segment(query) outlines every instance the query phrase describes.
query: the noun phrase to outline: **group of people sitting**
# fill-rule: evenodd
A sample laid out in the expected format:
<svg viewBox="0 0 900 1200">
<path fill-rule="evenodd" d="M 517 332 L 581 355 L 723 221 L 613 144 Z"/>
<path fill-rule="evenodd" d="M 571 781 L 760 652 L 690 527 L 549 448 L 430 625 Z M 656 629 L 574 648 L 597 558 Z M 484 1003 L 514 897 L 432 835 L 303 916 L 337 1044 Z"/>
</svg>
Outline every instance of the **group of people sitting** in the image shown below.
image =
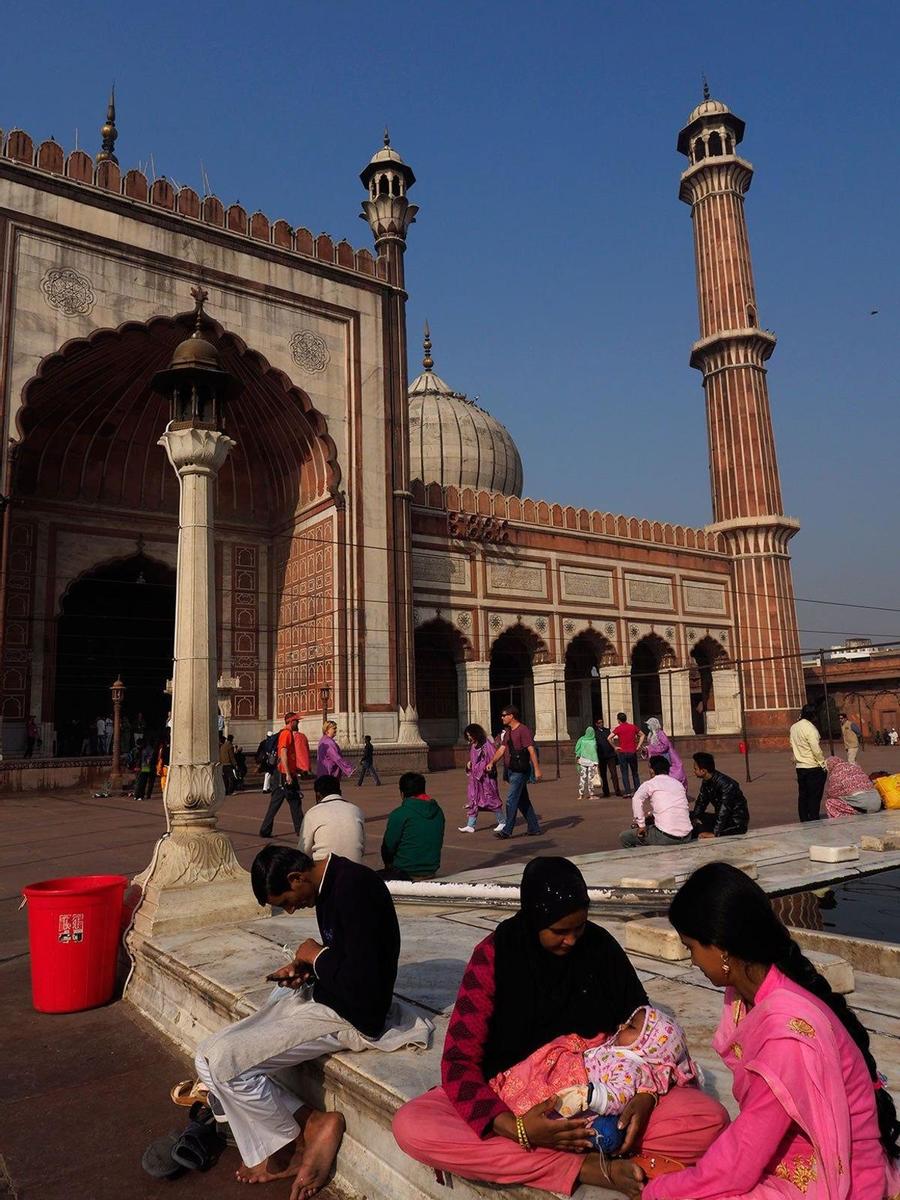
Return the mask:
<svg viewBox="0 0 900 1200">
<path fill-rule="evenodd" d="M 711 986 L 725 990 L 723 1014 L 712 1044 L 731 1074 L 739 1115 L 733 1120 L 707 1091 L 676 1017 L 651 1002 L 633 966 L 611 934 L 589 920 L 588 887 L 576 866 L 562 857 L 534 858 L 521 875 L 521 907 L 476 946 L 466 967 L 444 1040 L 440 1085 L 402 1105 L 393 1118 L 394 1137 L 410 1158 L 439 1172 L 502 1185 L 524 1184 L 567 1195 L 584 1183 L 651 1200 L 763 1200 L 802 1194 L 810 1200 L 884 1200 L 900 1192 L 897 1114 L 858 1018 L 815 969 L 774 914 L 765 893 L 745 874 L 727 863 L 706 864 L 690 877 L 672 901 L 668 917 Z M 334 1051 L 389 1051 L 428 1044 L 432 1024 L 394 997 L 401 933 L 387 885 L 372 871 L 333 852 L 317 862 L 298 850 L 268 845 L 254 860 L 251 876 L 255 898 L 290 913 L 314 906 L 321 938 L 303 940 L 290 963 L 271 973 L 277 989 L 256 1014 L 206 1040 L 197 1051 L 196 1065 L 216 1119 L 229 1125 L 243 1161 L 237 1176 L 248 1183 L 292 1178 L 291 1200 L 308 1200 L 325 1184 L 340 1148 L 345 1118 L 301 1103 L 277 1076 L 284 1069 Z"/>
</svg>

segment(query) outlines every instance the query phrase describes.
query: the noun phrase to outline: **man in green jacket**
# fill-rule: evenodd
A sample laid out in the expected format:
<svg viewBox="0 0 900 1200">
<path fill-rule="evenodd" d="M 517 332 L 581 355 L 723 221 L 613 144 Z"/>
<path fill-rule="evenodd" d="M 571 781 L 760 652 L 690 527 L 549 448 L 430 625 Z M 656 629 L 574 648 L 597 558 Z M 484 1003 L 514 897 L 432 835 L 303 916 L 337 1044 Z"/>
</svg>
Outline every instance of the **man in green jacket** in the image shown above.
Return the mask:
<svg viewBox="0 0 900 1200">
<path fill-rule="evenodd" d="M 399 880 L 412 880 L 433 877 L 439 870 L 445 826 L 445 817 L 440 805 L 425 792 L 426 783 L 423 775 L 410 771 L 400 777 L 399 786 L 402 799 L 401 805 L 390 813 L 381 849 L 384 865 L 383 878 Z"/>
</svg>

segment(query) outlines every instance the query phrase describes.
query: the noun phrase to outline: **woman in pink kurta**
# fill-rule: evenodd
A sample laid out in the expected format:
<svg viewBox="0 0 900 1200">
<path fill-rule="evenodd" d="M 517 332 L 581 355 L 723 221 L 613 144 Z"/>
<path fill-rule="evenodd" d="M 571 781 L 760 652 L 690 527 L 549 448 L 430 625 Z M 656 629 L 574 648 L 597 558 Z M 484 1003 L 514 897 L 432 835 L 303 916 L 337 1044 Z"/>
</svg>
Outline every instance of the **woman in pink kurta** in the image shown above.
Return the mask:
<svg viewBox="0 0 900 1200">
<path fill-rule="evenodd" d="M 867 1033 L 841 996 L 834 994 L 778 920 L 762 890 L 742 872 L 726 863 L 711 863 L 695 872 L 674 899 L 669 918 L 691 951 L 693 961 L 714 985 L 726 985 L 724 1011 L 713 1045 L 733 1074 L 733 1092 L 741 1111 L 694 1167 L 650 1181 L 642 1192 L 643 1200 L 773 1200 L 804 1195 L 807 1200 L 885 1200 L 899 1193 L 896 1110 L 870 1053 Z"/>
<path fill-rule="evenodd" d="M 467 824 L 460 828 L 460 832 L 474 832 L 479 810 L 497 813 L 502 805 L 496 775 L 496 770 L 490 766 L 497 747 L 480 725 L 471 724 L 464 729 L 464 735 L 469 746 L 469 759 L 466 766 L 467 778 Z"/>
</svg>

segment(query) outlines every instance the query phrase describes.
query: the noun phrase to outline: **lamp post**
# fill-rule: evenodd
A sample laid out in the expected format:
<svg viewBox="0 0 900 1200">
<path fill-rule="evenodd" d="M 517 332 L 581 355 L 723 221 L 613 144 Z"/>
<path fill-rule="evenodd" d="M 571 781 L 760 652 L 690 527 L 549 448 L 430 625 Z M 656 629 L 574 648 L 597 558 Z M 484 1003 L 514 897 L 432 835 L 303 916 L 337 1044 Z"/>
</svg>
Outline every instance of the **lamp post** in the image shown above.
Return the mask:
<svg viewBox="0 0 900 1200">
<path fill-rule="evenodd" d="M 330 696 L 330 689 L 328 686 L 320 687 L 320 698 L 322 706 L 322 716 L 323 726 L 328 717 L 328 704 Z"/>
<path fill-rule="evenodd" d="M 118 676 L 110 688 L 113 708 L 113 725 L 112 762 L 110 776 L 110 790 L 112 791 L 120 787 L 122 779 L 121 762 L 121 709 L 126 689 L 121 677 Z"/>
<path fill-rule="evenodd" d="M 238 381 L 222 368 L 219 351 L 204 332 L 206 291 L 198 286 L 192 290 L 195 302 L 195 331 L 175 348 L 169 368 L 153 377 L 153 390 L 169 399 L 170 419 L 160 441 L 179 478 L 180 494 L 170 762 L 164 799 L 168 831 L 158 842 L 149 867 L 136 880 L 144 890 L 134 923 L 135 945 L 154 934 L 259 917 L 259 909 L 251 893 L 248 873 L 240 866 L 229 838 L 217 829 L 216 811 L 224 797 L 217 728 L 216 596 L 214 550 L 214 501 L 216 477 L 235 442 L 224 433 L 226 400 L 237 396 Z"/>
</svg>

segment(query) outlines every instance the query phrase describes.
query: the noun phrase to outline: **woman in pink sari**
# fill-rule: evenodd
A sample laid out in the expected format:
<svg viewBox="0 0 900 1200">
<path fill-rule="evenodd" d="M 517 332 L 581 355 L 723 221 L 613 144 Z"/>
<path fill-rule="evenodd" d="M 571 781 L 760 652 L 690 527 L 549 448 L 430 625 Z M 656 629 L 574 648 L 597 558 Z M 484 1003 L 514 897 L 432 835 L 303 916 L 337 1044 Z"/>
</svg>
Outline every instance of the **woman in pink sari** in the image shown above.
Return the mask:
<svg viewBox="0 0 900 1200">
<path fill-rule="evenodd" d="M 674 898 L 668 915 L 694 960 L 712 984 L 725 988 L 725 1007 L 713 1045 L 733 1074 L 733 1092 L 741 1111 L 693 1167 L 654 1179 L 643 1188 L 643 1200 L 772 1200 L 803 1195 L 808 1200 L 885 1200 L 900 1194 L 897 1111 L 870 1052 L 868 1033 L 846 1003 L 815 970 L 773 912 L 765 893 L 741 871 L 726 863 L 711 863 L 695 871 Z"/>
</svg>

